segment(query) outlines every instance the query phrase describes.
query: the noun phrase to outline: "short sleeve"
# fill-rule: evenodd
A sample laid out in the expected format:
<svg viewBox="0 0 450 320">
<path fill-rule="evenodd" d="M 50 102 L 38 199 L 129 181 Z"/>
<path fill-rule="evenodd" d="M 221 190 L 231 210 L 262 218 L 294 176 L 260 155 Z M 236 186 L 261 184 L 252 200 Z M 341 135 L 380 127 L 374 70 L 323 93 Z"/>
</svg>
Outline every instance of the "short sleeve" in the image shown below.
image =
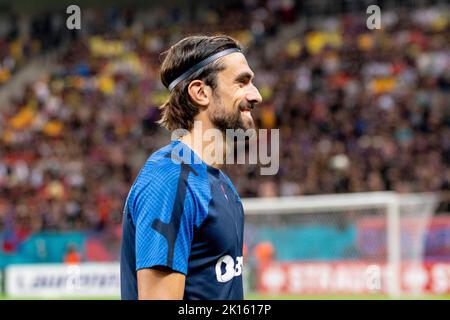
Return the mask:
<svg viewBox="0 0 450 320">
<path fill-rule="evenodd" d="M 196 216 L 196 212 L 192 193 L 189 189 L 187 181 L 188 176 L 181 174 L 181 166 L 176 166 L 175 170 L 170 170 L 153 174 L 149 177 L 141 177 L 146 183 L 137 183 L 135 189 L 131 193 L 127 204 L 134 220 L 136 233 L 135 239 L 136 261 L 136 270 L 158 266 L 165 266 L 187 275 L 188 262 Z"/>
</svg>

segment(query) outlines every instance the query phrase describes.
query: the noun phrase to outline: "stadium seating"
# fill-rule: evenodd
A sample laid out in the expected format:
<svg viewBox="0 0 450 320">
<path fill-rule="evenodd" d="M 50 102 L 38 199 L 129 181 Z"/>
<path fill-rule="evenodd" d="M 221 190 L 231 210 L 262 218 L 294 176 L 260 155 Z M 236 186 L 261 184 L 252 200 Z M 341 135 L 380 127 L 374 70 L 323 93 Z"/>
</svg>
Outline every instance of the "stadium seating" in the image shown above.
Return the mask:
<svg viewBox="0 0 450 320">
<path fill-rule="evenodd" d="M 113 20 L 91 22 L 88 33 L 72 42 L 58 57 L 58 71 L 29 84 L 21 98 L 10 102 L 7 108 L 0 108 L 0 230 L 9 230 L 12 234 L 3 233 L 3 250 L 9 237 L 21 241 L 34 234 L 47 231 L 93 231 L 108 235 L 108 241 L 118 244 L 122 211 L 126 194 L 144 161 L 155 150 L 168 142 L 169 134 L 154 123 L 159 117 L 158 107 L 168 95 L 158 78 L 159 53 L 184 35 L 214 29 L 229 33 L 243 43 L 264 101 L 253 113 L 259 128 L 280 128 L 280 172 L 275 176 L 258 176 L 257 166 L 229 166 L 224 169 L 243 197 L 281 196 L 390 190 L 401 192 L 446 191 L 450 190 L 450 125 L 448 55 L 449 21 L 436 10 L 412 12 L 406 17 L 390 13 L 389 23 L 380 32 L 368 32 L 360 18 L 350 15 L 296 28 L 296 36 L 288 38 L 280 47 L 271 45 L 294 21 L 291 14 L 261 8 L 249 20 L 245 14 L 232 13 L 221 15 L 208 12 L 190 23 L 179 21 L 178 27 L 171 27 L 176 17 L 170 12 L 157 12 L 162 17 L 153 25 L 146 25 L 140 20 L 120 12 Z M 17 44 L 0 40 L 0 60 L 15 52 L 4 48 Z M 449 212 L 447 201 L 441 205 L 441 211 Z"/>
</svg>

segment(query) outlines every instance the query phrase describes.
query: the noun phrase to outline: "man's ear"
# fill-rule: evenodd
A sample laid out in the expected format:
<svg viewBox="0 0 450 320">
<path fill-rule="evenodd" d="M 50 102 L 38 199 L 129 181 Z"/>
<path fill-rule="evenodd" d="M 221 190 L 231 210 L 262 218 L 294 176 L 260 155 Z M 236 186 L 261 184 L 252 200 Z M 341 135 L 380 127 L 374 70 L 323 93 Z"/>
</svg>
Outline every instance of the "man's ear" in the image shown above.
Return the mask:
<svg viewBox="0 0 450 320">
<path fill-rule="evenodd" d="M 206 85 L 203 81 L 199 80 L 194 80 L 192 81 L 191 81 L 188 87 L 188 93 L 194 103 L 202 107 L 206 107 L 209 105 L 210 101 L 210 87 Z"/>
</svg>

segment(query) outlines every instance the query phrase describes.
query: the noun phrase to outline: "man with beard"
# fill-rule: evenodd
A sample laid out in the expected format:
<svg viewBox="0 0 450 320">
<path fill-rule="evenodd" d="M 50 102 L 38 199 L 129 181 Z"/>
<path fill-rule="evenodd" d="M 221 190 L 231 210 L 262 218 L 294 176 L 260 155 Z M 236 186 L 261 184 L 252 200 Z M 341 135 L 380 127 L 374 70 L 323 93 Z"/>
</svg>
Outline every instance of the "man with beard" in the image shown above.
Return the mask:
<svg viewBox="0 0 450 320">
<path fill-rule="evenodd" d="M 183 129 L 185 134 L 151 155 L 140 172 L 129 192 L 125 205 L 123 219 L 123 234 L 121 258 L 121 299 L 243 299 L 242 269 L 243 265 L 243 233 L 244 219 L 243 208 L 238 194 L 230 181 L 219 168 L 219 163 L 204 153 L 205 142 L 202 138 L 206 130 L 218 130 L 223 134 L 229 129 L 254 129 L 254 123 L 250 112 L 256 104 L 261 102 L 260 93 L 252 83 L 253 75 L 239 44 L 229 36 L 192 36 L 181 40 L 167 51 L 161 69 L 161 81 L 170 91 L 169 100 L 161 106 L 162 114 L 161 124 L 171 131 Z M 201 131 L 193 130 L 196 123 L 201 123 Z M 225 153 L 227 148 L 220 148 L 215 151 Z"/>
</svg>

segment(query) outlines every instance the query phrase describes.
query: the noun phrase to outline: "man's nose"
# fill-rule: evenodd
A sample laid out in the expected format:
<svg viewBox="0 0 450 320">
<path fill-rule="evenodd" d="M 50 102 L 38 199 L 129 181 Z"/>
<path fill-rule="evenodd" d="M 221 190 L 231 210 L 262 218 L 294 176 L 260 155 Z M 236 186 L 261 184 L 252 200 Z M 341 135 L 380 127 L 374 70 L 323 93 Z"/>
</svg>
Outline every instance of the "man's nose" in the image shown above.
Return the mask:
<svg viewBox="0 0 450 320">
<path fill-rule="evenodd" d="M 258 89 L 251 83 L 249 87 L 249 89 L 246 96 L 247 100 L 251 103 L 253 103 L 257 104 L 262 102 L 262 97 Z"/>
</svg>

